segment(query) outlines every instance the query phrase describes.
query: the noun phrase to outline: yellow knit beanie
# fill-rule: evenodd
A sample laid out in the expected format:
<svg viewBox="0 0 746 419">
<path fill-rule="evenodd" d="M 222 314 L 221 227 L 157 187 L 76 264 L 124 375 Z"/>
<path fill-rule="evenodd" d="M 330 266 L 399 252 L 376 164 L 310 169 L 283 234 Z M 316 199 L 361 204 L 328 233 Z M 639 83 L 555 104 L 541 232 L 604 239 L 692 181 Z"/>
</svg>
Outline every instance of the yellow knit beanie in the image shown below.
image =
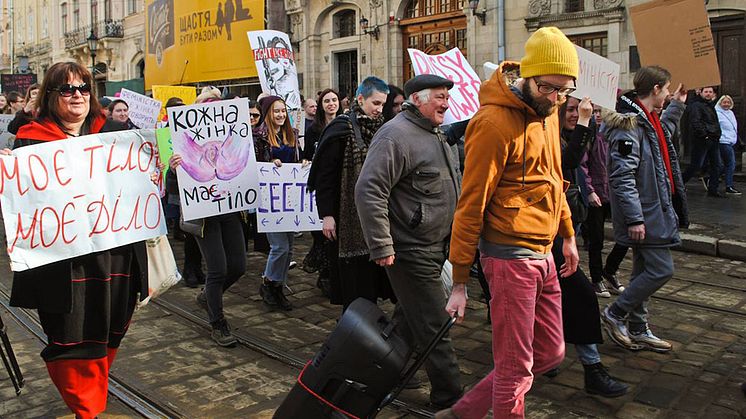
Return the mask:
<svg viewBox="0 0 746 419">
<path fill-rule="evenodd" d="M 525 54 L 520 63 L 520 74 L 522 78 L 546 75 L 564 75 L 578 79 L 579 65 L 577 53 L 573 44 L 557 27 L 544 27 L 537 30 L 527 41 L 525 45 Z"/>
</svg>

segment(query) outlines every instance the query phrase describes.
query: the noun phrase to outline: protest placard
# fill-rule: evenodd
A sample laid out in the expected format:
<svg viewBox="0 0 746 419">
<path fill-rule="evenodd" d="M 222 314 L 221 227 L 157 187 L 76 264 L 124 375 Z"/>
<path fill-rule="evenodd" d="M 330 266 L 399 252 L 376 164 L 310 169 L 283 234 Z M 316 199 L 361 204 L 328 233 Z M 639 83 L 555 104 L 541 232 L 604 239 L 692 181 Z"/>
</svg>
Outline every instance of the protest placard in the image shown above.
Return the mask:
<svg viewBox="0 0 746 419">
<path fill-rule="evenodd" d="M 717 86 L 721 83 L 719 66 L 716 51 L 705 4 L 700 0 L 657 0 L 629 8 L 641 64 L 645 66 L 658 65 L 668 70 L 672 76 L 670 89 L 672 93 L 680 82 L 689 90 L 707 86 Z"/>
<path fill-rule="evenodd" d="M 245 98 L 168 108 L 168 115 L 173 151 L 182 157 L 182 164 L 178 167 L 176 172 L 179 184 L 179 191 L 182 214 L 185 221 L 250 209 L 258 206 L 258 185 L 256 171 L 256 159 L 249 119 L 248 102 Z"/>
<path fill-rule="evenodd" d="M 449 108 L 445 115 L 444 124 L 449 124 L 469 119 L 479 110 L 479 92 L 481 81 L 476 73 L 458 48 L 454 48 L 440 55 L 430 55 L 415 49 L 408 49 L 415 75 L 428 74 L 433 74 L 452 80 L 454 85 L 450 90 Z"/>
<path fill-rule="evenodd" d="M 2 88 L 2 92 L 6 94 L 12 91 L 16 91 L 22 95 L 25 95 L 29 86 L 33 84 L 37 83 L 37 75 L 32 73 L 25 74 L 4 74 L 0 75 L 0 87 Z"/>
<path fill-rule="evenodd" d="M 262 30 L 260 31 L 251 31 L 247 33 L 252 50 L 252 54 L 258 73 L 263 92 L 283 98 L 289 109 L 300 109 L 301 105 L 295 60 L 290 41 L 286 33 L 273 30 Z"/>
<path fill-rule="evenodd" d="M 160 101 L 148 97 L 124 88 L 121 88 L 119 99 L 126 101 L 128 108 L 129 117 L 133 124 L 139 128 L 145 128 L 150 129 L 155 128 L 162 105 Z"/>
<path fill-rule="evenodd" d="M 11 121 L 15 118 L 15 114 L 0 114 L 0 148 L 12 148 L 15 136 L 8 131 L 8 126 Z"/>
<path fill-rule="evenodd" d="M 257 163 L 257 172 L 259 180 L 260 202 L 257 212 L 257 224 L 259 232 L 285 232 L 314 231 L 322 229 L 322 221 L 319 217 L 316 206 L 315 191 L 310 193 L 306 187 L 310 166 L 303 167 L 299 164 L 284 164 L 280 167 L 276 167 L 273 163 Z"/>
<path fill-rule="evenodd" d="M 162 106 L 158 118 L 161 122 L 166 115 L 165 106 L 168 100 L 173 97 L 177 97 L 181 99 L 186 106 L 194 103 L 197 96 L 195 87 L 189 86 L 171 86 L 153 85 L 152 90 L 153 98 L 161 102 Z"/>
<path fill-rule="evenodd" d="M 620 74 L 620 65 L 599 55 L 575 45 L 578 54 L 579 62 L 579 76 L 576 81 L 577 89 L 570 95 L 576 98 L 581 99 L 587 96 L 595 104 L 611 110 L 615 110 L 617 98 L 617 92 Z"/>
<path fill-rule="evenodd" d="M 171 134 L 169 128 L 159 128 L 155 130 L 160 160 L 165 166 L 164 175 L 169 169 L 169 161 L 173 153 L 173 147 L 171 139 Z"/>
<path fill-rule="evenodd" d="M 150 178 L 156 163 L 154 130 L 116 132 L 79 137 L 74 140 L 52 141 L 16 149 L 11 156 L 0 156 L 0 197 L 11 267 L 15 271 L 22 271 L 65 259 L 108 249 L 166 234 L 166 230 L 159 192 Z"/>
</svg>

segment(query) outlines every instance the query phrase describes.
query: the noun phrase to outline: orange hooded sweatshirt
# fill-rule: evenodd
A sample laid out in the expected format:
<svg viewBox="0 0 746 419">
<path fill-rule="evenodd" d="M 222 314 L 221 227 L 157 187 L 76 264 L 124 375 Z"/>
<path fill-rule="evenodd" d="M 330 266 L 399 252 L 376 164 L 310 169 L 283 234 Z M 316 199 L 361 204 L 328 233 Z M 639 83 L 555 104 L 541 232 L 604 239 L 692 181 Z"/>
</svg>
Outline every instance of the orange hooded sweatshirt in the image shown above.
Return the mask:
<svg viewBox="0 0 746 419">
<path fill-rule="evenodd" d="M 505 79 L 518 72 L 519 64 L 514 62 L 504 62 L 487 82 L 482 84 L 479 95 L 481 107 L 469 123 L 466 133 L 465 148 L 466 160 L 461 192 L 453 223 L 449 258 L 453 266 L 453 281 L 466 284 L 480 237 L 491 243 L 525 248 L 543 254 L 549 253 L 557 232 L 566 239 L 574 235 L 570 212 L 564 193 L 567 182 L 563 181 L 561 165 L 560 130 L 557 112 L 546 118 L 539 117 L 534 110 L 512 92 Z"/>
</svg>

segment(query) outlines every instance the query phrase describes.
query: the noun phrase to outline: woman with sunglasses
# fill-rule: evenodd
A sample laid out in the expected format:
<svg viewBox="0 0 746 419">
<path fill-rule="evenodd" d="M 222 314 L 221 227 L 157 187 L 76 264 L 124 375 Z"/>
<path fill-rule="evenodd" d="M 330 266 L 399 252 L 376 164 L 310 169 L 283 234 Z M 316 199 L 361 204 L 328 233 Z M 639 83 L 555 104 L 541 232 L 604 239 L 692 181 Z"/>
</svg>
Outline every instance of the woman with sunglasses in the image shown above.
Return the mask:
<svg viewBox="0 0 746 419">
<path fill-rule="evenodd" d="M 93 418 L 106 409 L 109 370 L 121 341 L 128 328 L 139 295 L 141 300 L 148 295 L 147 258 L 145 242 L 132 244 L 68 259 L 20 272 L 15 272 L 10 302 L 12 306 L 36 309 L 49 342 L 41 353 L 51 378 L 70 410 L 79 418 Z M 14 148 L 52 141 L 63 141 L 85 135 L 127 129 L 124 125 L 107 119 L 102 115 L 99 103 L 91 91 L 92 76 L 86 68 L 74 62 L 56 63 L 46 72 L 38 98 L 38 114 L 37 119 L 19 129 Z M 100 279 L 116 277 L 116 281 Z M 12 154 L 6 148 L 2 154 Z"/>
<path fill-rule="evenodd" d="M 301 162 L 299 145 L 296 130 L 292 128 L 288 116 L 285 102 L 279 96 L 267 96 L 258 101 L 262 110 L 263 120 L 260 125 L 253 130 L 253 135 L 255 144 L 256 158 L 258 162 L 272 162 L 279 167 L 284 163 L 296 163 Z M 283 289 L 288 278 L 288 273 L 292 255 L 294 232 L 276 232 L 266 234 L 270 246 L 270 250 L 265 270 L 263 274 L 263 281 L 259 291 L 264 303 L 270 307 L 277 307 L 287 311 L 292 310 L 292 305 L 285 295 Z M 303 160 L 303 165 L 308 162 Z"/>
<path fill-rule="evenodd" d="M 249 102 L 249 113 L 251 126 L 252 128 L 256 127 L 259 123 L 261 119 L 261 112 L 259 107 L 257 101 L 251 100 Z"/>
</svg>

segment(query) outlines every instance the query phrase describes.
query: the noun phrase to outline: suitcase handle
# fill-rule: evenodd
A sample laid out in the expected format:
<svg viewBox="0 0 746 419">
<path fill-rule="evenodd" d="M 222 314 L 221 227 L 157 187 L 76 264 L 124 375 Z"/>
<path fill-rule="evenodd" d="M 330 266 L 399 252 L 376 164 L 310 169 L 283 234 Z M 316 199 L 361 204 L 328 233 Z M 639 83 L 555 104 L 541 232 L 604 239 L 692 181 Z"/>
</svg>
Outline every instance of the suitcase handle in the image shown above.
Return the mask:
<svg viewBox="0 0 746 419">
<path fill-rule="evenodd" d="M 403 377 L 394 389 L 383 399 L 378 408 L 376 414 L 381 411 L 384 407 L 392 402 L 401 392 L 406 384 L 410 381 L 417 371 L 424 363 L 430 353 L 449 331 L 458 319 L 458 315 L 454 313 L 454 316 L 449 318 L 441 327 L 435 336 L 424 350 L 417 354 L 411 366 L 406 371 Z"/>
</svg>

